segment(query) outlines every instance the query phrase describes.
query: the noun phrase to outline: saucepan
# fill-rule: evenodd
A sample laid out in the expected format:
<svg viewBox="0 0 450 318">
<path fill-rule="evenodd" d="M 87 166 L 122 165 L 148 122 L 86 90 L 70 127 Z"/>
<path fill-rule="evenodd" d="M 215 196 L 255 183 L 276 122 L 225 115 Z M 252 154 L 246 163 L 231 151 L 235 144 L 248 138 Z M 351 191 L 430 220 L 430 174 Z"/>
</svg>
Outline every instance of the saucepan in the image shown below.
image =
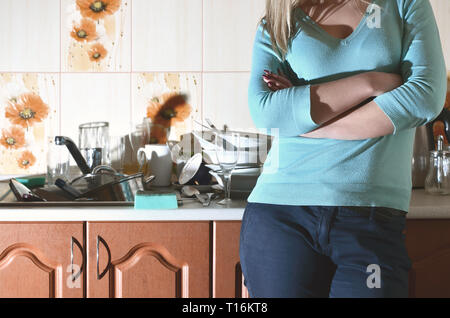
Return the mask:
<svg viewBox="0 0 450 318">
<path fill-rule="evenodd" d="M 143 191 L 155 178 L 155 176 L 144 177 L 143 173 L 139 173 L 131 175 L 126 175 L 118 173 L 112 168 L 108 166 L 99 166 L 91 170 L 75 144 L 69 137 L 59 136 L 55 138 L 56 143 L 60 145 L 66 145 L 75 160 L 83 175 L 71 181 L 69 184 L 59 180 L 57 185 L 75 200 L 79 200 L 112 201 L 134 201 L 134 197 L 137 191 Z"/>
<path fill-rule="evenodd" d="M 135 195 L 137 191 L 143 191 L 145 188 L 145 186 L 152 182 L 155 178 L 155 176 L 146 177 L 141 173 L 131 175 L 127 176 L 119 180 L 107 183 L 87 192 L 84 193 L 79 197 L 97 201 L 123 201 L 134 202 Z"/>
<path fill-rule="evenodd" d="M 151 183 L 155 178 L 155 176 L 146 177 L 141 173 L 131 175 L 122 177 L 122 178 L 100 185 L 95 188 L 82 193 L 71 185 L 66 183 L 63 180 L 59 179 L 54 183 L 69 195 L 75 200 L 111 201 L 119 201 L 134 202 L 134 198 L 137 191 L 143 191 L 147 185 Z"/>
</svg>

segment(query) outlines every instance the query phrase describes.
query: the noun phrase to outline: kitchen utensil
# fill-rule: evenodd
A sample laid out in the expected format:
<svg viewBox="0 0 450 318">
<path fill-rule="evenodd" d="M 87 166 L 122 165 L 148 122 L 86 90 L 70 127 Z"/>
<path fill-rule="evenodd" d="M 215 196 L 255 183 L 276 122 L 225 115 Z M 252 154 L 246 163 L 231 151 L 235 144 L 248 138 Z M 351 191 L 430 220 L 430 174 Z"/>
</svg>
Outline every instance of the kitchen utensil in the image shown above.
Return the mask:
<svg viewBox="0 0 450 318">
<path fill-rule="evenodd" d="M 220 132 L 219 129 L 216 128 L 216 127 L 209 118 L 205 118 L 205 120 L 209 127 L 215 132 Z"/>
<path fill-rule="evenodd" d="M 65 145 L 74 159 L 77 165 L 83 174 L 90 174 L 92 170 L 87 163 L 85 159 L 76 145 L 69 137 L 61 136 L 56 136 L 55 139 L 55 144 L 58 145 Z"/>
<path fill-rule="evenodd" d="M 239 159 L 240 137 L 238 133 L 229 132 L 221 133 L 216 133 L 214 137 L 216 149 L 215 147 L 216 158 L 221 168 L 222 172 L 224 187 L 225 194 L 225 198 L 217 203 L 219 204 L 228 205 L 231 201 L 231 175 Z"/>
<path fill-rule="evenodd" d="M 158 144 L 154 144 L 152 145 L 145 145 L 145 147 L 139 149 L 137 153 L 140 166 L 144 167 L 145 166 L 148 173 L 153 175 L 156 177 L 156 181 L 151 186 L 169 186 L 171 183 L 171 175 L 173 163 L 170 150 L 167 144 L 160 145 Z"/>
<path fill-rule="evenodd" d="M 108 162 L 109 142 L 109 122 L 92 122 L 79 125 L 79 148 L 82 154 L 91 170 L 95 167 L 99 165 L 106 164 L 111 164 Z"/>
<path fill-rule="evenodd" d="M 137 191 L 144 191 L 146 186 L 150 184 L 155 178 L 155 176 L 151 176 L 145 179 L 142 173 L 131 175 L 123 178 L 117 181 L 115 181 L 99 186 L 99 187 L 82 194 L 80 198 L 86 198 L 91 199 L 97 201 L 122 201 L 133 202 Z"/>
<path fill-rule="evenodd" d="M 425 182 L 425 191 L 430 194 L 442 195 L 446 195 L 450 194 L 450 152 L 443 150 L 443 143 L 444 139 L 443 136 L 438 136 L 438 149 L 435 151 L 430 151 L 430 159 L 429 170 Z"/>
<path fill-rule="evenodd" d="M 103 166 L 98 166 L 93 169 L 92 173 L 78 177 L 71 181 L 70 185 L 82 192 L 86 192 L 90 190 L 93 190 L 101 186 L 112 182 L 119 181 L 124 178 L 129 176 L 124 174 L 119 173 L 113 168 L 108 166 L 102 165 Z"/>
<path fill-rule="evenodd" d="M 78 198 L 79 197 L 83 194 L 82 193 L 68 184 L 63 180 L 61 179 L 57 179 L 54 184 L 74 199 Z"/>
<path fill-rule="evenodd" d="M 435 150 L 435 142 L 433 132 L 433 125 L 437 122 L 441 122 L 444 124 L 445 134 L 448 140 L 450 140 L 450 111 L 444 108 L 440 115 L 433 121 L 423 126 L 416 128 L 415 138 L 413 150 L 412 167 L 412 182 L 413 188 L 423 188 L 425 184 L 425 180 L 428 173 L 429 153 L 430 151 Z"/>
<path fill-rule="evenodd" d="M 222 178 L 218 172 L 212 170 L 208 172 L 210 173 L 208 174 L 210 174 L 217 180 L 218 184 L 216 185 L 216 189 L 220 187 L 221 190 L 223 190 L 224 186 Z"/>
<path fill-rule="evenodd" d="M 183 186 L 181 192 L 188 197 L 190 197 L 195 196 L 201 203 L 205 203 L 206 202 L 204 198 L 201 196 L 199 190 L 194 187 L 187 185 L 188 186 Z"/>
<path fill-rule="evenodd" d="M 213 193 L 206 193 L 206 197 L 207 196 L 204 202 L 203 201 L 203 206 L 205 207 L 209 206 L 211 201 L 215 194 Z"/>
<path fill-rule="evenodd" d="M 184 165 L 180 172 L 178 180 L 180 184 L 185 185 L 207 185 L 211 183 L 211 176 L 209 173 L 210 169 L 203 163 L 203 159 L 201 154 L 197 153 L 190 158 Z"/>
<path fill-rule="evenodd" d="M 16 197 L 18 201 L 30 202 L 34 202 L 47 201 L 34 193 L 28 188 L 19 182 L 15 179 L 11 179 L 9 184 L 12 191 Z"/>
<path fill-rule="evenodd" d="M 55 184 L 56 179 L 61 178 L 66 179 L 68 174 L 70 162 L 70 154 L 67 148 L 62 145 L 55 143 L 55 138 L 51 138 L 48 143 L 47 162 L 47 184 L 51 185 Z"/>
</svg>

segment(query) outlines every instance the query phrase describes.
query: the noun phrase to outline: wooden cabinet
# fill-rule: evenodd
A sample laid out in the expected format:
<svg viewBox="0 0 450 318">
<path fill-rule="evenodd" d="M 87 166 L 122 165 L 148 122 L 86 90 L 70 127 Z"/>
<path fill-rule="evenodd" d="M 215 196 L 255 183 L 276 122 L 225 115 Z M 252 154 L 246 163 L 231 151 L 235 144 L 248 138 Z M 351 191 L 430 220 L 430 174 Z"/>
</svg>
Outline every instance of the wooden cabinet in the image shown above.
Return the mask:
<svg viewBox="0 0 450 318">
<path fill-rule="evenodd" d="M 221 221 L 175 222 L 101 222 L 43 223 L 0 223 L 0 298 L 9 297 L 205 297 L 229 298 L 249 297 L 243 281 L 239 258 L 239 241 L 241 221 Z M 407 219 L 406 244 L 413 265 L 410 274 L 410 297 L 450 297 L 450 219 L 433 220 L 417 219 Z"/>
<path fill-rule="evenodd" d="M 89 223 L 87 228 L 88 236 L 88 297 L 210 297 L 211 260 L 210 227 L 210 222 L 150 222 L 148 223 Z"/>
<path fill-rule="evenodd" d="M 11 297 L 83 297 L 83 274 L 79 270 L 83 261 L 82 243 L 83 239 L 83 223 L 0 223 L 0 298 Z"/>
<path fill-rule="evenodd" d="M 222 298 L 248 298 L 248 293 L 246 288 L 243 283 L 243 277 L 239 260 L 239 241 L 241 225 L 240 221 L 234 222 L 214 222 L 213 237 L 214 246 L 213 250 L 214 256 L 213 288 L 214 292 L 213 297 Z"/>
<path fill-rule="evenodd" d="M 427 220 L 421 219 L 412 219 L 407 221 L 406 238 L 406 243 L 409 255 L 412 261 L 412 266 L 409 283 L 410 290 L 409 297 L 450 297 L 450 234 L 449 236 L 450 223 L 450 219 L 431 219 Z"/>
</svg>

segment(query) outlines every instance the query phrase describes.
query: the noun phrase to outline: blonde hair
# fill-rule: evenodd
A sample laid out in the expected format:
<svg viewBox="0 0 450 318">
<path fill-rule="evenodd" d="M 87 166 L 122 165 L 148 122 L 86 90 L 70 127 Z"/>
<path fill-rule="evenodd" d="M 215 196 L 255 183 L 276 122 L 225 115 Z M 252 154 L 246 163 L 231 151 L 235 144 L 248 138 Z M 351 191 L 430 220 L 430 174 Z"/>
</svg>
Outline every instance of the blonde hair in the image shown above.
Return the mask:
<svg viewBox="0 0 450 318">
<path fill-rule="evenodd" d="M 313 4 L 322 3 L 329 0 L 266 0 L 266 13 L 262 20 L 265 29 L 267 30 L 270 35 L 274 51 L 279 53 L 283 60 L 284 60 L 289 48 L 290 40 L 298 31 L 296 24 L 294 13 L 294 10 L 308 1 Z M 365 0 L 351 0 L 363 14 L 365 10 L 362 6 L 361 2 L 369 4 L 372 2 Z"/>
</svg>

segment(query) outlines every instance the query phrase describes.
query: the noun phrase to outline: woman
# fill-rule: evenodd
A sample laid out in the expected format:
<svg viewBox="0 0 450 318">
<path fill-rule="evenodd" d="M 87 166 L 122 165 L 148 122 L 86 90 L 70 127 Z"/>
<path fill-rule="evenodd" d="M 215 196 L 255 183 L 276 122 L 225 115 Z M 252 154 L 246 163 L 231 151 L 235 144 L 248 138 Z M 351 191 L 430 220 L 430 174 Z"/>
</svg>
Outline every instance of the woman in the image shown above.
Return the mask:
<svg viewBox="0 0 450 318">
<path fill-rule="evenodd" d="M 408 297 L 408 274 L 411 264 L 404 243 L 405 216 L 408 211 L 411 193 L 411 159 L 415 128 L 433 120 L 443 109 L 446 87 L 446 70 L 438 30 L 429 0 L 321 0 L 267 0 L 267 12 L 258 29 L 254 45 L 253 63 L 249 88 L 249 105 L 252 117 L 258 128 L 266 128 L 275 138 L 261 175 L 248 200 L 241 227 L 240 256 L 245 282 L 251 297 Z"/>
</svg>

